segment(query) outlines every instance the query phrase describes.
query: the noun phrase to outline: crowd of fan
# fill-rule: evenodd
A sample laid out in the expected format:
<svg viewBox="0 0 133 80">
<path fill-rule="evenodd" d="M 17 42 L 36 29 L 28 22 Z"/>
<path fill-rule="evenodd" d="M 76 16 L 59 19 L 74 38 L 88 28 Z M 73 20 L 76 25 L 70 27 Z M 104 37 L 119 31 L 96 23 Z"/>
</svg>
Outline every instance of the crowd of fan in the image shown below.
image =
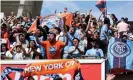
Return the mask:
<svg viewBox="0 0 133 80">
<path fill-rule="evenodd" d="M 24 16 L 16 17 L 13 12 L 11 12 L 11 16 L 5 16 L 1 25 L 1 59 L 11 59 L 18 60 L 37 59 L 53 59 L 82 58 L 86 58 L 89 56 L 93 57 L 93 56 L 105 58 L 107 54 L 107 47 L 109 43 L 109 39 L 112 37 L 121 37 L 122 34 L 124 38 L 128 39 L 130 32 L 130 28 L 131 26 L 127 23 L 128 19 L 129 18 L 123 18 L 122 16 L 121 20 L 118 20 L 114 14 L 108 14 L 102 21 L 101 16 L 97 19 L 91 13 L 91 9 L 88 15 L 80 14 L 77 12 L 73 13 L 73 15 L 72 26 L 70 26 L 64 25 L 62 30 L 58 26 L 54 28 L 49 29 L 47 25 L 43 26 L 40 25 L 42 20 L 39 15 L 36 17 L 37 23 L 37 28 L 36 32 L 28 32 L 28 30 L 35 19 L 30 19 Z M 63 19 L 64 21 L 65 23 L 65 19 Z"/>
</svg>

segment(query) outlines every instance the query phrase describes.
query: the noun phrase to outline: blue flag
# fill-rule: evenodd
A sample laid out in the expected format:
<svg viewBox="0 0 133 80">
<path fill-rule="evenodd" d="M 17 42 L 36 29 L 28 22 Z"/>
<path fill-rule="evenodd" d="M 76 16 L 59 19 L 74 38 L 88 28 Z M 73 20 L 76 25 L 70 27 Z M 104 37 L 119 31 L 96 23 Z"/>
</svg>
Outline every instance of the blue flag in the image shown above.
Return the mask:
<svg viewBox="0 0 133 80">
<path fill-rule="evenodd" d="M 126 41 L 122 40 L 122 42 L 119 38 L 115 38 L 113 37 L 109 40 L 108 51 L 107 56 L 109 63 L 109 65 L 110 69 L 115 68 L 122 68 L 130 70 L 133 70 L 133 42 L 130 40 L 124 40 Z"/>
</svg>

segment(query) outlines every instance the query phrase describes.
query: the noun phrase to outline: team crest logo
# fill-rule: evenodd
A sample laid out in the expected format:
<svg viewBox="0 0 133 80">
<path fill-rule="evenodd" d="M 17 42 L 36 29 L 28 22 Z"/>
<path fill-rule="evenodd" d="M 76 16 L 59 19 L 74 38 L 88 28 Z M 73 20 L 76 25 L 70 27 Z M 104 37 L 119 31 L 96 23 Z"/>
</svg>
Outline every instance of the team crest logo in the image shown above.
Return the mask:
<svg viewBox="0 0 133 80">
<path fill-rule="evenodd" d="M 117 42 L 113 43 L 110 47 L 110 52 L 116 57 L 125 57 L 130 54 L 131 51 L 129 47 L 126 43 L 120 42 Z"/>
<path fill-rule="evenodd" d="M 56 51 L 56 47 L 53 46 L 49 48 L 50 53 L 53 55 L 55 55 Z"/>
</svg>

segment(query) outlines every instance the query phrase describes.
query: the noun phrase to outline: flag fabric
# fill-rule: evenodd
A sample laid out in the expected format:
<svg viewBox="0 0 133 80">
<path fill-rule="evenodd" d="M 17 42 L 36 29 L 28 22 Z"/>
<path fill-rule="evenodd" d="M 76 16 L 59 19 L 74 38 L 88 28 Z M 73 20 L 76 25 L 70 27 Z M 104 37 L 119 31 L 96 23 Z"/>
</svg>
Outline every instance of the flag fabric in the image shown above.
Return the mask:
<svg viewBox="0 0 133 80">
<path fill-rule="evenodd" d="M 49 28 L 52 28 L 59 27 L 61 30 L 63 26 L 63 19 L 58 16 L 59 15 L 51 14 L 53 15 L 49 15 L 43 18 L 41 25 L 43 28 L 45 25 Z"/>
<path fill-rule="evenodd" d="M 61 17 L 61 18 L 65 18 L 66 19 L 65 24 L 66 25 L 70 27 L 71 27 L 73 14 L 71 13 L 62 13 L 57 15 Z"/>
<path fill-rule="evenodd" d="M 109 64 L 109 69 L 118 68 L 123 68 L 129 70 L 133 70 L 133 66 L 132 68 L 133 62 L 133 51 L 132 46 L 133 48 L 133 42 L 130 40 L 121 41 L 119 40 L 121 39 L 112 37 L 109 41 L 108 50 L 107 56 Z"/>
<path fill-rule="evenodd" d="M 23 72 L 25 70 L 21 68 L 16 68 L 6 67 L 3 71 L 1 75 L 1 80 L 5 80 L 6 76 L 12 72 Z"/>
<path fill-rule="evenodd" d="M 37 20 L 35 20 L 32 24 L 28 31 L 29 32 L 33 32 L 34 33 L 37 29 Z"/>
<path fill-rule="evenodd" d="M 107 13 L 106 0 L 99 0 L 96 5 L 96 7 L 103 13 L 104 17 Z"/>
</svg>

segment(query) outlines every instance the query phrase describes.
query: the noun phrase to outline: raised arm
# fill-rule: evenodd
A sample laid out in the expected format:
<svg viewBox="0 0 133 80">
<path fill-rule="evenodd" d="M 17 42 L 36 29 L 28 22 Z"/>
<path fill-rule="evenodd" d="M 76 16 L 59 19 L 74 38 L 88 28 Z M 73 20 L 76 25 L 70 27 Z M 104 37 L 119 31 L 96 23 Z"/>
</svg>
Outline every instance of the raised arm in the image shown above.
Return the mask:
<svg viewBox="0 0 133 80">
<path fill-rule="evenodd" d="M 39 39 L 38 38 L 38 28 L 34 34 L 35 37 L 38 44 L 43 45 Z"/>
<path fill-rule="evenodd" d="M 88 15 L 92 15 L 91 14 L 92 9 L 90 10 Z"/>
<path fill-rule="evenodd" d="M 90 22 L 92 18 L 91 14 L 90 16 L 87 27 L 85 31 L 86 32 L 87 32 L 90 26 Z"/>
<path fill-rule="evenodd" d="M 66 18 L 64 16 L 63 20 L 64 22 L 63 29 L 63 33 L 67 33 L 66 26 L 65 21 L 66 23 Z"/>
<path fill-rule="evenodd" d="M 13 54 L 13 51 L 16 46 L 16 44 L 10 49 L 10 53 Z"/>
</svg>

